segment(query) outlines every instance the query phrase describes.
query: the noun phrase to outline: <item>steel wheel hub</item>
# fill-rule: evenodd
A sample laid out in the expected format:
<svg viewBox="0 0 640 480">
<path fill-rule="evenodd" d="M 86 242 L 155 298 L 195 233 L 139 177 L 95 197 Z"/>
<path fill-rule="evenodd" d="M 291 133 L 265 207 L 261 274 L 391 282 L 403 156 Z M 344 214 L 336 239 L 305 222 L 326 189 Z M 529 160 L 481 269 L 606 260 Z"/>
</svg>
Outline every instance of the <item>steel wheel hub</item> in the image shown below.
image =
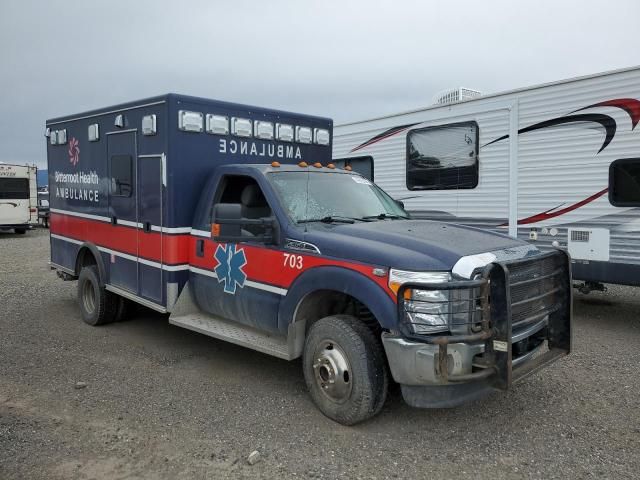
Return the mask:
<svg viewBox="0 0 640 480">
<path fill-rule="evenodd" d="M 83 296 L 82 294 L 85 309 L 88 313 L 92 314 L 95 309 L 95 292 L 91 283 L 92 282 L 85 281 L 83 288 Z"/>
<path fill-rule="evenodd" d="M 348 399 L 350 395 L 352 387 L 351 370 L 347 357 L 341 348 L 334 342 L 330 340 L 324 340 L 315 351 L 313 368 L 316 382 L 322 392 L 329 398 L 338 403 L 342 403 Z"/>
</svg>

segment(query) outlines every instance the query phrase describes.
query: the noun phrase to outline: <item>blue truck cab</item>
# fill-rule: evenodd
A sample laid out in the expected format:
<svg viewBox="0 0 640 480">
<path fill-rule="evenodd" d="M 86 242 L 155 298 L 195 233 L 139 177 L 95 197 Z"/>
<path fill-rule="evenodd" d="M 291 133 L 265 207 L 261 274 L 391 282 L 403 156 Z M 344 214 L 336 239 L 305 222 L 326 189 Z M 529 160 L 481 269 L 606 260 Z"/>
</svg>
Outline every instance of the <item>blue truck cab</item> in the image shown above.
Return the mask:
<svg viewBox="0 0 640 480">
<path fill-rule="evenodd" d="M 494 390 L 506 390 L 514 382 L 571 351 L 571 275 L 569 257 L 560 250 L 544 254 L 534 246 L 506 236 L 454 224 L 411 219 L 404 208 L 371 181 L 348 168 L 337 168 L 331 161 L 332 123 L 330 119 L 179 95 L 170 94 L 47 121 L 47 150 L 50 192 L 51 267 L 64 279 L 78 281 L 78 299 L 83 321 L 95 326 L 130 317 L 132 301 L 167 314 L 169 323 L 288 360 L 300 358 L 311 397 L 324 414 L 342 424 L 353 424 L 374 416 L 383 407 L 391 380 L 400 384 L 405 402 L 416 407 L 450 407 L 472 401 Z"/>
</svg>

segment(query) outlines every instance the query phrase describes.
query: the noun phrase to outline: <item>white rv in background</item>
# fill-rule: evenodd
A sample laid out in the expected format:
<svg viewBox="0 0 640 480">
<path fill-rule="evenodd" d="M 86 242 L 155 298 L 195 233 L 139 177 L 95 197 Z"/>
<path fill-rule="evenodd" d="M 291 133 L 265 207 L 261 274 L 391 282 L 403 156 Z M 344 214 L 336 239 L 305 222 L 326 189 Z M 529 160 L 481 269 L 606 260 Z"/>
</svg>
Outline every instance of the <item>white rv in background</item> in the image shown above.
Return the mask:
<svg viewBox="0 0 640 480">
<path fill-rule="evenodd" d="M 38 222 L 37 199 L 37 183 L 36 176 L 37 168 L 33 166 L 25 166 L 0 164 L 0 230 L 8 230 L 12 229 L 17 233 L 22 234 Z"/>
<path fill-rule="evenodd" d="M 567 249 L 572 257 L 574 279 L 583 280 L 582 291 L 603 287 L 602 283 L 640 285 L 640 128 L 636 128 L 640 120 L 640 66 L 484 96 L 472 96 L 463 101 L 436 104 L 429 107 L 334 127 L 333 157 L 338 165 L 350 164 L 353 169 L 367 175 L 398 200 L 402 201 L 414 217 L 447 220 L 517 236 L 545 249 L 556 247 Z M 439 99 L 457 97 L 439 94 Z"/>
</svg>

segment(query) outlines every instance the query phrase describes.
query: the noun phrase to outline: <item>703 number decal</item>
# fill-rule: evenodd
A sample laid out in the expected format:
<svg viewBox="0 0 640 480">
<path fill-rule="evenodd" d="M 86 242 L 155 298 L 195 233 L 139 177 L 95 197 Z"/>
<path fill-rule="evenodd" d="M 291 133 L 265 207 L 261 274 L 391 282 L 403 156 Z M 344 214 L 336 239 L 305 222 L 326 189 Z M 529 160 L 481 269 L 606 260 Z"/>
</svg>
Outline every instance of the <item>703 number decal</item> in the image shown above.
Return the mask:
<svg viewBox="0 0 640 480">
<path fill-rule="evenodd" d="M 296 255 L 292 254 L 284 253 L 284 267 L 300 270 L 303 268 L 303 257 L 300 255 Z"/>
</svg>

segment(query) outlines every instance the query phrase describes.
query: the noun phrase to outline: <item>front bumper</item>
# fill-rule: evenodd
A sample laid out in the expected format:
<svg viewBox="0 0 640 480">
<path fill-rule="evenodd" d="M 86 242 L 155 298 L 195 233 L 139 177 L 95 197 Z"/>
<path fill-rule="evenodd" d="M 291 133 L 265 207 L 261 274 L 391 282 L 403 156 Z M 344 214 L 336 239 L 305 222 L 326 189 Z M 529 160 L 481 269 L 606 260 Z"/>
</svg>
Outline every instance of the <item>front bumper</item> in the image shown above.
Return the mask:
<svg viewBox="0 0 640 480">
<path fill-rule="evenodd" d="M 490 265 L 486 267 L 481 278 L 482 304 L 482 331 L 469 335 L 443 335 L 406 338 L 398 333 L 382 333 L 382 340 L 394 380 L 401 384 L 405 401 L 411 405 L 421 407 L 441 407 L 458 405 L 482 396 L 494 390 L 507 390 L 514 381 L 522 378 L 569 353 L 571 346 L 571 286 L 570 259 L 564 252 L 556 251 L 528 259 Z M 443 284 L 430 286 L 442 289 Z"/>
</svg>

